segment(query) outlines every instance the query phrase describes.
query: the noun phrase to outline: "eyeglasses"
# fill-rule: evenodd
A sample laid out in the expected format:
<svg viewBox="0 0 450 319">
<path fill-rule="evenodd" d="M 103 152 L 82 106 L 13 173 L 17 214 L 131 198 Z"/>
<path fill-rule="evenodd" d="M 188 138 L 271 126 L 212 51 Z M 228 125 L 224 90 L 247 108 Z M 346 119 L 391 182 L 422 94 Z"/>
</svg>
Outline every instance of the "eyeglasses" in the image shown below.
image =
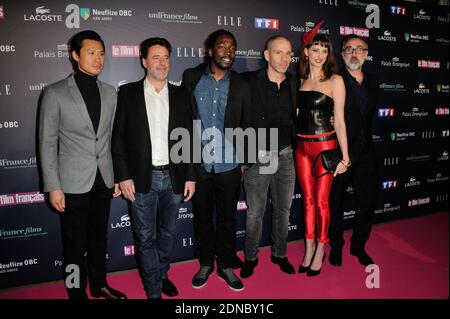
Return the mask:
<svg viewBox="0 0 450 319">
<path fill-rule="evenodd" d="M 368 51 L 368 48 L 362 47 L 358 47 L 354 48 L 350 46 L 343 48 L 343 52 L 346 54 L 353 54 L 353 52 L 356 52 L 356 54 L 362 54 L 367 51 Z"/>
</svg>

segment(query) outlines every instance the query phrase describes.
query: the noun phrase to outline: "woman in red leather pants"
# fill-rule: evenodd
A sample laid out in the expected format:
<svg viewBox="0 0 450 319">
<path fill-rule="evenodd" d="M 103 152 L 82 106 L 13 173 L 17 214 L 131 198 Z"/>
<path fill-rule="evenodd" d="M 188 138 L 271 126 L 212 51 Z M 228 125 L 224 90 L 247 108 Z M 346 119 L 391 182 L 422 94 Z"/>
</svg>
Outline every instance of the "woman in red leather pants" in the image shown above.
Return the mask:
<svg viewBox="0 0 450 319">
<path fill-rule="evenodd" d="M 333 177 L 346 171 L 351 162 L 348 154 L 346 130 L 344 118 L 345 88 L 342 77 L 337 74 L 337 68 L 330 41 L 326 36 L 316 34 L 321 22 L 315 29 L 303 36 L 303 45 L 300 51 L 300 72 L 301 82 L 297 97 L 298 111 L 296 131 L 297 135 L 296 160 L 296 172 L 303 193 L 304 201 L 306 253 L 299 268 L 299 273 L 305 273 L 309 276 L 315 276 L 320 273 L 325 254 L 324 247 L 328 240 L 328 229 L 330 221 L 329 196 Z M 342 154 L 342 159 L 338 165 L 334 174 L 328 174 L 318 157 L 321 151 L 340 147 Z M 331 122 L 331 117 L 334 117 L 334 128 Z"/>
</svg>

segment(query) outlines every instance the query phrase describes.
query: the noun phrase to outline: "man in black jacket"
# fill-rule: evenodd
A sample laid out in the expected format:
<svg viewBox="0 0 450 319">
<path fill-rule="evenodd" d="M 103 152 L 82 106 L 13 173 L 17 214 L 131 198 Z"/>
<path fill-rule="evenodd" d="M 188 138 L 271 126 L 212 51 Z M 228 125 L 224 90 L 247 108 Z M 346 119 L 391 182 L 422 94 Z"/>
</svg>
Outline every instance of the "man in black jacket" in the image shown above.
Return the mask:
<svg viewBox="0 0 450 319">
<path fill-rule="evenodd" d="M 218 274 L 228 285 L 231 290 L 240 291 L 244 288 L 242 282 L 233 272 L 233 262 L 235 258 L 236 213 L 241 184 L 241 174 L 240 163 L 246 159 L 236 160 L 236 154 L 243 150 L 236 149 L 234 139 L 230 140 L 226 135 L 226 130 L 246 127 L 245 113 L 250 104 L 248 82 L 230 68 L 235 60 L 236 40 L 232 33 L 225 30 L 218 30 L 209 35 L 205 43 L 206 55 L 205 62 L 194 68 L 186 70 L 183 75 L 183 84 L 188 90 L 191 96 L 192 111 L 195 119 L 200 120 L 194 130 L 201 138 L 202 164 L 198 166 L 197 175 L 197 190 L 193 198 L 194 230 L 197 246 L 197 253 L 200 263 L 200 269 L 192 279 L 192 286 L 197 289 L 204 286 L 214 269 L 214 263 L 217 255 Z M 217 214 L 214 220 L 214 210 Z"/>
<path fill-rule="evenodd" d="M 271 237 L 273 241 L 271 259 L 272 263 L 277 264 L 283 272 L 291 274 L 296 272 L 287 257 L 287 241 L 290 211 L 295 184 L 295 170 L 293 154 L 294 121 L 296 114 L 296 95 L 298 88 L 298 81 L 296 77 L 287 72 L 291 62 L 292 46 L 290 40 L 283 36 L 277 35 L 267 39 L 263 56 L 267 62 L 267 66 L 259 70 L 241 74 L 249 80 L 252 100 L 251 108 L 252 120 L 251 126 L 256 130 L 265 132 L 266 136 L 258 136 L 258 144 L 256 157 L 258 161 L 244 172 L 244 185 L 246 193 L 247 210 L 246 219 L 245 260 L 240 273 L 242 278 L 247 278 L 251 276 L 258 262 L 257 254 L 262 230 L 263 218 L 267 203 L 267 193 L 270 186 L 273 207 L 272 228 Z M 268 170 L 270 162 L 277 163 L 272 171 Z M 271 129 L 277 130 L 277 136 L 271 136 Z"/>
<path fill-rule="evenodd" d="M 363 39 L 355 35 L 351 35 L 343 39 L 342 56 L 345 63 L 345 68 L 341 73 L 344 79 L 346 90 L 345 118 L 350 156 L 352 163 L 347 173 L 336 176 L 333 181 L 330 197 L 331 221 L 329 231 L 330 244 L 332 249 L 329 258 L 330 263 L 335 266 L 340 266 L 342 262 L 342 251 L 344 243 L 343 234 L 343 218 L 342 203 L 347 186 L 352 183 L 354 187 L 357 203 L 356 212 L 351 241 L 350 253 L 358 258 L 359 262 L 364 265 L 374 264 L 373 260 L 366 252 L 365 245 L 369 237 L 373 220 L 377 189 L 376 166 L 374 148 L 372 142 L 372 119 L 378 103 L 378 80 L 372 75 L 361 69 L 368 55 L 368 45 Z"/>
<path fill-rule="evenodd" d="M 174 284 L 168 279 L 167 274 L 170 264 L 170 255 L 172 248 L 176 221 L 181 200 L 188 201 L 195 193 L 195 170 L 189 156 L 185 159 L 177 159 L 171 152 L 172 147 L 181 141 L 181 137 L 175 140 L 171 136 L 173 129 L 188 131 L 190 137 L 192 133 L 192 116 L 189 104 L 189 96 L 184 89 L 170 84 L 167 80 L 170 67 L 171 44 L 164 38 L 149 38 L 141 43 L 141 62 L 146 71 L 146 77 L 142 80 L 124 85 L 120 88 L 113 130 L 112 151 L 115 176 L 125 197 L 131 201 L 131 212 L 137 251 L 138 264 L 144 288 L 149 298 L 160 298 L 162 293 L 169 296 L 176 296 L 178 292 Z M 184 148 L 182 152 L 191 152 Z"/>
</svg>

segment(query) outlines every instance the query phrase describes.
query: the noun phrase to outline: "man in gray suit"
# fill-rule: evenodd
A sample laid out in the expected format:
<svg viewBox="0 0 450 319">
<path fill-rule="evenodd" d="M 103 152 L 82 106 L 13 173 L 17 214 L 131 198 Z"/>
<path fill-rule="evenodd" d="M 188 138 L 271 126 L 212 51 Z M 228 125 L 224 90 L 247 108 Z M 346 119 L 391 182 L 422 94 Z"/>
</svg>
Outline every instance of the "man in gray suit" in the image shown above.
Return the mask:
<svg viewBox="0 0 450 319">
<path fill-rule="evenodd" d="M 89 281 L 91 296 L 112 299 L 126 299 L 124 294 L 108 286 L 106 279 L 106 238 L 111 198 L 121 195 L 118 186 L 114 182 L 112 159 L 110 146 L 112 127 L 117 97 L 115 88 L 96 79 L 104 67 L 104 44 L 100 36 L 95 31 L 82 31 L 73 36 L 70 41 L 71 57 L 74 63 L 75 73 L 66 78 L 47 87 L 43 94 L 39 122 L 39 147 L 44 186 L 44 191 L 49 193 L 49 200 L 53 208 L 60 212 L 61 229 L 63 245 L 63 266 L 69 299 L 86 299 L 87 273 L 89 273 Z"/>
</svg>

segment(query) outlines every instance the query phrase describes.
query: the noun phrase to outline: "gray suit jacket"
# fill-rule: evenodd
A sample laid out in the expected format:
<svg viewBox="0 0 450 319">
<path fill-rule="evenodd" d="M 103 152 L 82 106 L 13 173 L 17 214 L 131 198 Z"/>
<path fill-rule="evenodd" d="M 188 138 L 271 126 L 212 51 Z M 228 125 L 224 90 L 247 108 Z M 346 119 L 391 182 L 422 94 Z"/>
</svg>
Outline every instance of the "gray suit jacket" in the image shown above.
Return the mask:
<svg viewBox="0 0 450 319">
<path fill-rule="evenodd" d="M 96 135 L 88 111 L 73 75 L 47 87 L 43 93 L 39 123 L 39 147 L 45 192 L 60 189 L 67 193 L 79 194 L 88 192 L 92 188 L 98 167 L 105 183 L 110 188 L 114 186 L 114 180 L 111 150 L 111 137 L 113 120 L 115 112 L 117 97 L 115 88 L 101 81 L 97 81 L 101 99 L 101 115 Z"/>
</svg>

